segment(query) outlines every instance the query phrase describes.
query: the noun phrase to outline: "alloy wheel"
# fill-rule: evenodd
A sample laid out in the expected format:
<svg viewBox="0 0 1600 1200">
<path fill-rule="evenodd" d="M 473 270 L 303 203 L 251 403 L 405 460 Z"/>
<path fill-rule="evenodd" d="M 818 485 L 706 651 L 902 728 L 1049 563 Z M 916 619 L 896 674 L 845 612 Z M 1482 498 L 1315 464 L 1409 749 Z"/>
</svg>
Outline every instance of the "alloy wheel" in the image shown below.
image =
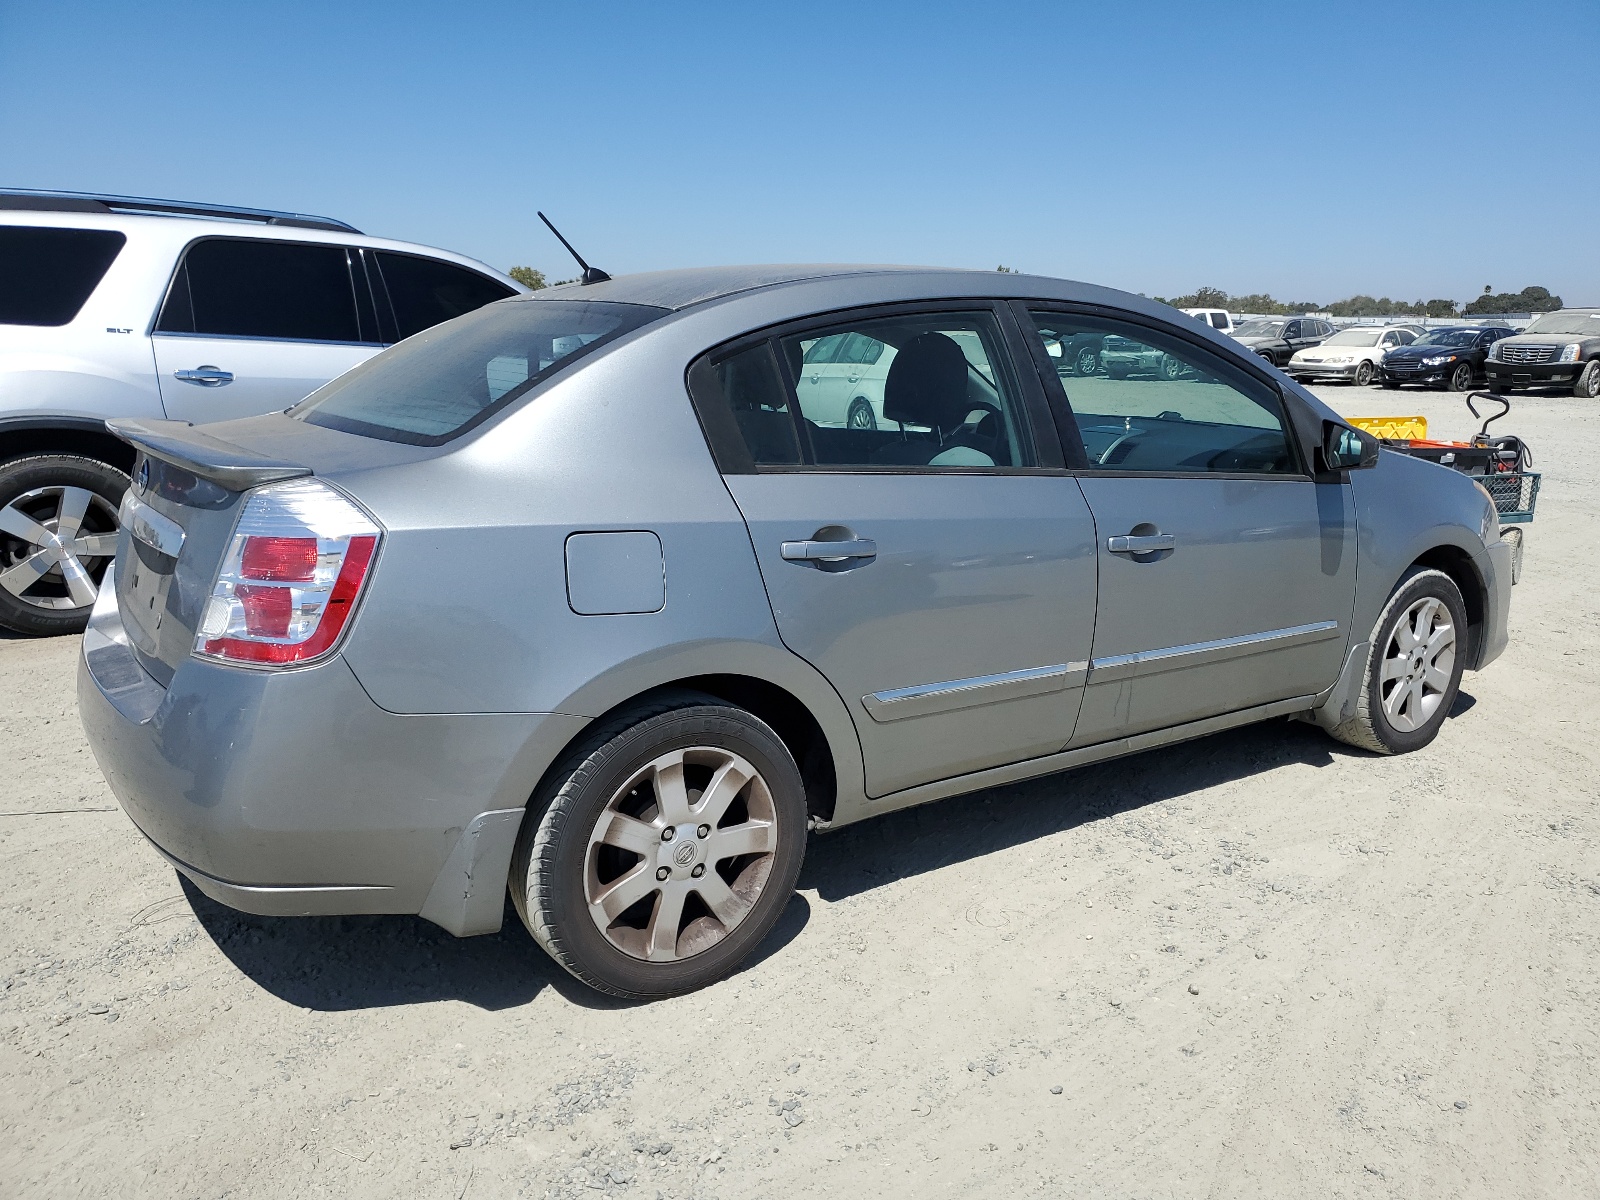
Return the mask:
<svg viewBox="0 0 1600 1200">
<path fill-rule="evenodd" d="M 748 917 L 771 876 L 778 839 L 778 819 L 772 793 L 756 768 L 742 756 L 722 747 L 700 746 L 660 754 L 632 774 L 606 804 L 590 833 L 584 868 L 584 894 L 591 920 L 613 946 L 634 958 L 655 962 L 677 961 L 699 954 L 723 940 Z"/>
<path fill-rule="evenodd" d="M 860 430 L 875 430 L 877 426 L 876 417 L 871 405 L 867 400 L 859 398 L 851 404 L 847 415 L 846 424 L 848 428 Z"/>
<path fill-rule="evenodd" d="M 48 611 L 72 611 L 94 605 L 104 568 L 116 551 L 118 525 L 115 509 L 105 498 L 86 488 L 74 486 L 45 486 L 22 493 L 0 510 L 0 587 L 29 606 Z"/>
<path fill-rule="evenodd" d="M 1074 358 L 1074 372 L 1081 377 L 1094 375 L 1099 367 L 1099 359 L 1098 352 L 1091 346 L 1084 346 L 1079 349 Z"/>
<path fill-rule="evenodd" d="M 1422 727 L 1433 717 L 1451 685 L 1458 636 L 1449 608 L 1436 597 L 1426 595 L 1410 605 L 1395 626 L 1386 649 L 1379 676 L 1382 710 L 1391 727 L 1406 734 Z"/>
</svg>

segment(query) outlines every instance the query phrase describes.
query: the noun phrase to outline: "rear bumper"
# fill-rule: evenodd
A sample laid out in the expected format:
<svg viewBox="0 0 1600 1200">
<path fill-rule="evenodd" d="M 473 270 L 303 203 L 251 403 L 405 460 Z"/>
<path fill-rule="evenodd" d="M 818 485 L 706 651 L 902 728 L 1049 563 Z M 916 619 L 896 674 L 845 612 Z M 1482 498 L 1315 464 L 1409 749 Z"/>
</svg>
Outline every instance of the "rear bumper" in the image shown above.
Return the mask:
<svg viewBox="0 0 1600 1200">
<path fill-rule="evenodd" d="M 1486 546 L 1490 568 L 1487 574 L 1484 625 L 1473 669 L 1481 670 L 1501 655 L 1508 643 L 1509 608 L 1513 581 L 1513 548 L 1510 543 L 1498 538 Z"/>
<path fill-rule="evenodd" d="M 128 646 L 116 610 L 114 586 L 105 586 L 83 643 L 77 684 L 81 718 L 95 757 L 124 811 L 161 853 L 210 897 L 235 908 L 263 915 L 418 913 L 461 935 L 498 929 L 511 853 L 527 798 L 546 767 L 586 720 L 551 714 L 397 716 L 374 705 L 341 657 L 304 671 L 259 672 L 188 660 L 164 689 L 141 668 Z"/>
</svg>

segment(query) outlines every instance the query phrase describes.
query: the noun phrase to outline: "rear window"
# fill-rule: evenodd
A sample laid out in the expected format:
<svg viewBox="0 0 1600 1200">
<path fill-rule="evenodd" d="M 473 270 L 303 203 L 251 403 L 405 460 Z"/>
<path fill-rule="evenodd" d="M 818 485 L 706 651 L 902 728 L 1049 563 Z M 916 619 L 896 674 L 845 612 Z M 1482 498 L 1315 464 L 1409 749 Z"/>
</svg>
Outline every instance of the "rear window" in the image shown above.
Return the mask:
<svg viewBox="0 0 1600 1200">
<path fill-rule="evenodd" d="M 290 412 L 309 423 L 371 437 L 417 445 L 438 445 L 466 432 L 561 369 L 603 345 L 666 314 L 670 310 L 644 305 L 583 301 L 518 301 L 483 308 L 415 335 L 323 386 Z"/>
<path fill-rule="evenodd" d="M 343 246 L 250 239 L 212 238 L 196 242 L 189 248 L 176 274 L 156 326 L 156 332 L 282 340 L 362 342 L 349 252 Z"/>
<path fill-rule="evenodd" d="M 39 326 L 63 326 L 73 321 L 126 242 L 125 235 L 118 231 L 0 225 L 0 324 Z"/>
<path fill-rule="evenodd" d="M 379 250 L 376 255 L 399 328 L 400 337 L 404 338 L 514 294 L 514 289 L 463 267 L 429 258 Z"/>
</svg>

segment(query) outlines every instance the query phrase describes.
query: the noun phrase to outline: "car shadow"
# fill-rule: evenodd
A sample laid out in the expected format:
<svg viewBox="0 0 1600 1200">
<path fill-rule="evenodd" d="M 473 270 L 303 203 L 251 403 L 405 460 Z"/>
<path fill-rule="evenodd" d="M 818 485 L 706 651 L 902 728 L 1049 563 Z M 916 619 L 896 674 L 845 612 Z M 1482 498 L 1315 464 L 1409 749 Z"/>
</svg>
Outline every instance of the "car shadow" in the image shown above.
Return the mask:
<svg viewBox="0 0 1600 1200">
<path fill-rule="evenodd" d="M 1293 763 L 1325 767 L 1339 757 L 1366 753 L 1334 742 L 1321 729 L 1304 723 L 1274 720 L 1099 764 L 955 797 L 871 819 L 812 841 L 799 885 L 832 902 L 869 891 L 888 883 L 976 858 L 1100 820 Z"/>
<path fill-rule="evenodd" d="M 332 1012 L 458 1000 L 492 1012 L 526 1005 L 548 986 L 573 1004 L 592 1009 L 626 1008 L 640 1002 L 606 996 L 577 981 L 545 954 L 531 938 L 508 899 L 499 933 L 460 939 L 416 916 L 262 917 L 238 912 L 209 898 L 179 873 L 183 894 L 205 933 L 239 971 L 273 996 L 306 1009 Z M 794 940 L 809 921 L 810 906 L 802 895 L 794 894 L 772 931 L 739 969 L 745 972 Z"/>
</svg>

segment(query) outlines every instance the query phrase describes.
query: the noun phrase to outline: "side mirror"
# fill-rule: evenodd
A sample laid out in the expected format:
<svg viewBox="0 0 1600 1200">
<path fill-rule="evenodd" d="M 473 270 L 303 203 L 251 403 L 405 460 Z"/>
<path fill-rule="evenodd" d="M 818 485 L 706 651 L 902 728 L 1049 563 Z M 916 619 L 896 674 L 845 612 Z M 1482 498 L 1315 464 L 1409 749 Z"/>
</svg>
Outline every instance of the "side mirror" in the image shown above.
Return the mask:
<svg viewBox="0 0 1600 1200">
<path fill-rule="evenodd" d="M 1325 471 L 1340 471 L 1375 467 L 1378 462 L 1380 446 L 1376 438 L 1364 432 L 1334 421 L 1324 421 L 1321 450 L 1322 466 Z"/>
</svg>

